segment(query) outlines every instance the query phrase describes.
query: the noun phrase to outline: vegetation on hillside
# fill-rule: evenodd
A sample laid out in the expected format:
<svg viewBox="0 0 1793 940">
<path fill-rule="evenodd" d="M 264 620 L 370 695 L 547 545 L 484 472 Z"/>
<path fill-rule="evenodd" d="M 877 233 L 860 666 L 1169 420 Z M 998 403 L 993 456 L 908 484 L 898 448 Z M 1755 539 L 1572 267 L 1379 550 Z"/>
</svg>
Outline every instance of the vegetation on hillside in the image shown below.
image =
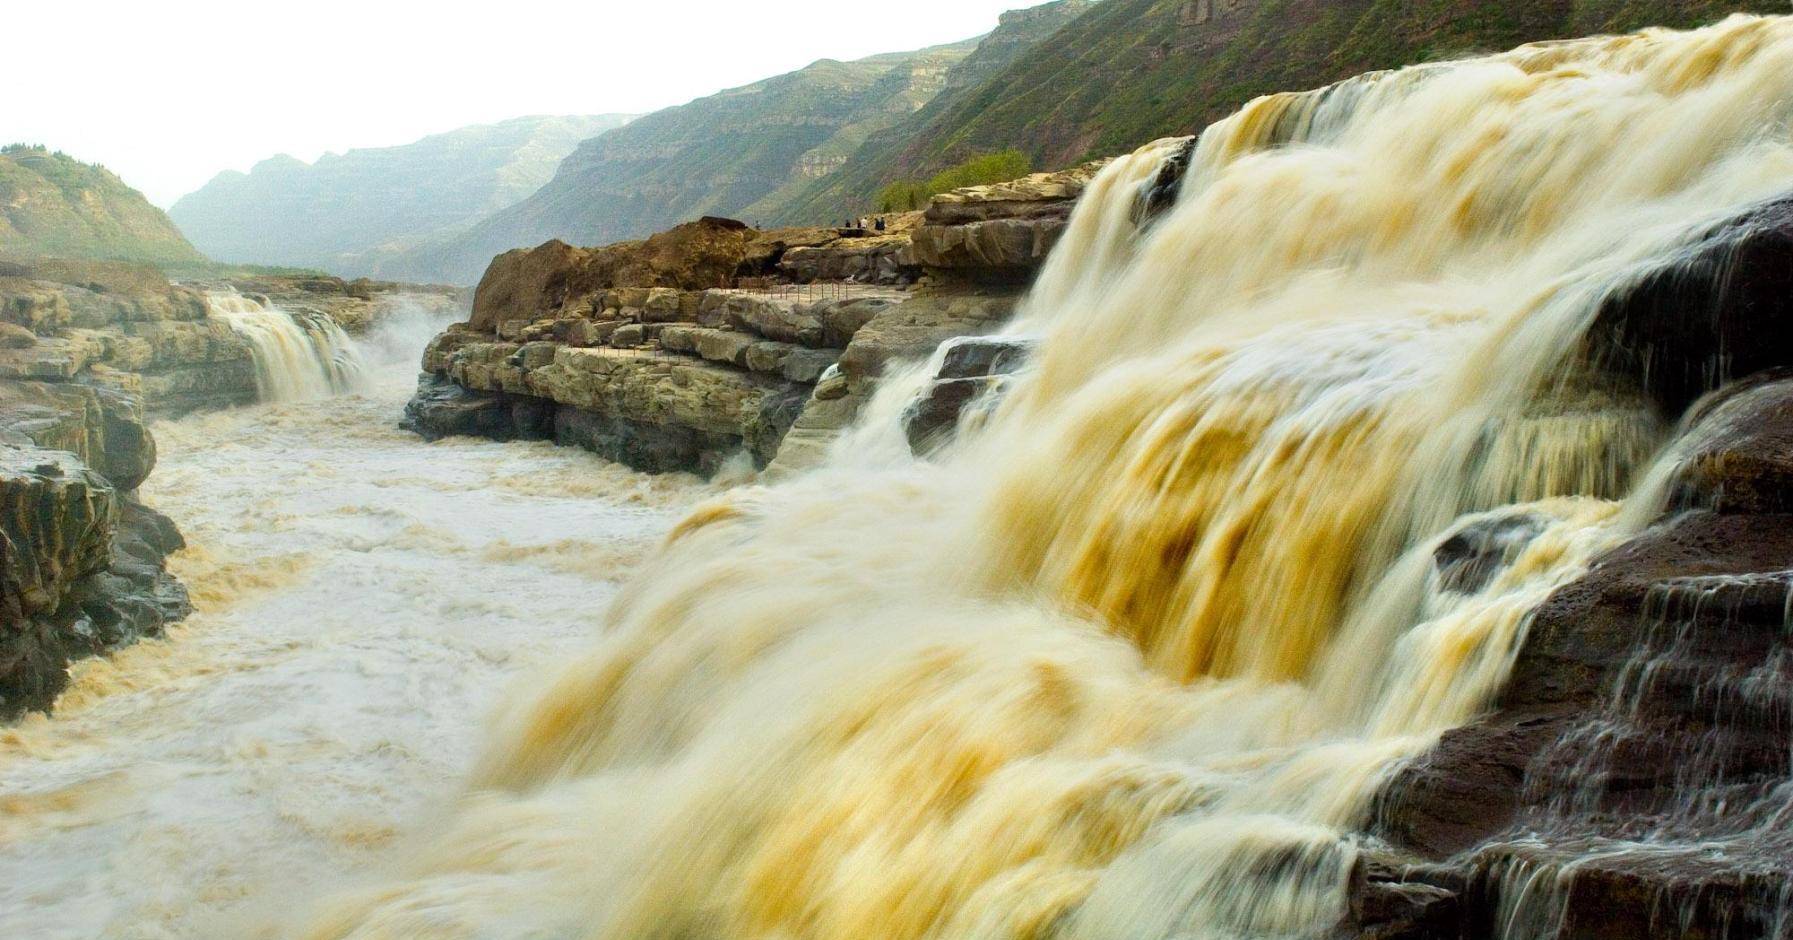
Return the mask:
<svg viewBox="0 0 1793 940">
<path fill-rule="evenodd" d="M 912 180 L 895 182 L 884 188 L 876 199 L 879 211 L 885 213 L 923 209 L 932 196 L 957 189 L 1012 180 L 1028 174 L 1032 168 L 1030 157 L 1018 150 L 1008 150 L 977 156 L 939 173 L 925 181 Z"/>
<path fill-rule="evenodd" d="M 191 246 L 164 213 L 106 169 L 37 145 L 13 144 L 0 148 L 0 257 L 22 258 L 53 257 L 129 261 L 157 264 L 206 262 L 204 256 Z"/>
<path fill-rule="evenodd" d="M 872 202 L 890 180 L 922 179 L 977 154 L 1016 147 L 1042 168 L 1059 168 L 1127 151 L 1158 137 L 1193 133 L 1259 95 L 1322 86 L 1359 73 L 1511 47 L 1532 41 L 1632 30 L 1652 25 L 1681 28 L 1703 25 L 1735 12 L 1787 13 L 1785 0 L 1327 0 L 1104 0 L 981 85 L 923 112 L 890 133 L 886 145 L 862 147 L 839 172 L 815 184 L 780 222 L 812 222 L 827 218 L 829 206 Z"/>
</svg>

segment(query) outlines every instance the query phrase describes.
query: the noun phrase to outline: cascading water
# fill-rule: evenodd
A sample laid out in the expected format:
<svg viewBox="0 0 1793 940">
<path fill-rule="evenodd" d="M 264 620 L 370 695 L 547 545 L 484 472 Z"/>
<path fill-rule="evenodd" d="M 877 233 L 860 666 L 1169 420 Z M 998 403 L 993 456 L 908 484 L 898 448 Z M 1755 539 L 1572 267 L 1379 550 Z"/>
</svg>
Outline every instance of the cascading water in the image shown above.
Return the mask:
<svg viewBox="0 0 1793 940">
<path fill-rule="evenodd" d="M 364 380 L 365 370 L 357 347 L 335 322 L 321 315 L 297 314 L 265 304 L 261 300 L 233 292 L 213 292 L 208 295 L 211 314 L 223 320 L 251 345 L 256 367 L 259 400 L 281 402 L 317 399 L 351 390 Z"/>
<path fill-rule="evenodd" d="M 1324 92 L 1264 98 L 1203 134 L 1175 205 L 1141 234 L 1132 225 L 1140 190 L 1176 146 L 1163 142 L 1111 166 L 1089 190 L 1015 330 L 1041 337 L 1036 358 L 981 429 L 931 462 L 826 468 L 776 489 L 738 492 L 697 511 L 614 605 L 595 647 L 502 713 L 468 792 L 386 882 L 333 902 L 304 937 L 1205 938 L 1324 935 L 1341 920 L 1369 800 L 1394 766 L 1477 714 L 1506 679 L 1533 608 L 1660 509 L 1660 474 L 1647 474 L 1672 432 L 1636 381 L 1594 367 L 1581 342 L 1605 296 L 1659 267 L 1711 223 L 1793 187 L 1793 20 L 1736 18 L 1709 29 L 1559 43 L 1364 78 Z M 1453 543 L 1496 546 L 1473 578 L 1434 562 Z"/>
</svg>

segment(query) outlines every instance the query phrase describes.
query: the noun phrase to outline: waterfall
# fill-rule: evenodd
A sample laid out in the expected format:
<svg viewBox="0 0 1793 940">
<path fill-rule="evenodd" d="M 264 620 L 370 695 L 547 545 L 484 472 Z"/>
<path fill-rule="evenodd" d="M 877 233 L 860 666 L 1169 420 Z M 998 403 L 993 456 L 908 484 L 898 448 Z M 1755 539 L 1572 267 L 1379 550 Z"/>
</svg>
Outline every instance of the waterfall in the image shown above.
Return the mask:
<svg viewBox="0 0 1793 940">
<path fill-rule="evenodd" d="M 211 314 L 224 321 L 249 344 L 255 359 L 258 400 L 280 402 L 322 398 L 352 390 L 362 381 L 365 371 L 357 346 L 335 322 L 321 314 L 286 311 L 233 291 L 208 293 Z"/>
<path fill-rule="evenodd" d="M 467 792 L 402 870 L 325 911 L 304 937 L 521 936 L 600 938 L 1202 938 L 1326 936 L 1342 919 L 1372 797 L 1393 769 L 1484 709 L 1506 680 L 1536 605 L 1656 513 L 1672 424 L 1635 380 L 1595 367 L 1582 342 L 1604 297 L 1674 260 L 1712 223 L 1793 187 L 1793 19 L 1737 17 L 1708 29 L 1563 42 L 1368 77 L 1318 92 L 1266 97 L 1202 133 L 1174 206 L 1142 230 L 1130 223 L 1143 186 L 1177 147 L 1164 141 L 1112 165 L 1089 189 L 1014 329 L 1040 339 L 1035 358 L 982 427 L 932 460 L 832 466 L 772 489 L 737 490 L 693 513 L 608 612 L 608 627 L 583 655 L 531 680 L 501 714 Z"/>
</svg>

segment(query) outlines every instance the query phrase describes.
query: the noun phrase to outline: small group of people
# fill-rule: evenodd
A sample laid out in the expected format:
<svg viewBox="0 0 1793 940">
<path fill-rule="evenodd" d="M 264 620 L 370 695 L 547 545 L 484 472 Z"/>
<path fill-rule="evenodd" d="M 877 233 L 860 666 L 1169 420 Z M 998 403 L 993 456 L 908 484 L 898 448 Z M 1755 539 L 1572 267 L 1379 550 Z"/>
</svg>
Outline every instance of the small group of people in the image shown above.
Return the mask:
<svg viewBox="0 0 1793 940">
<path fill-rule="evenodd" d="M 848 219 L 843 228 L 883 232 L 887 230 L 886 220 L 882 215 L 874 218 L 862 217 L 856 220 Z"/>
</svg>

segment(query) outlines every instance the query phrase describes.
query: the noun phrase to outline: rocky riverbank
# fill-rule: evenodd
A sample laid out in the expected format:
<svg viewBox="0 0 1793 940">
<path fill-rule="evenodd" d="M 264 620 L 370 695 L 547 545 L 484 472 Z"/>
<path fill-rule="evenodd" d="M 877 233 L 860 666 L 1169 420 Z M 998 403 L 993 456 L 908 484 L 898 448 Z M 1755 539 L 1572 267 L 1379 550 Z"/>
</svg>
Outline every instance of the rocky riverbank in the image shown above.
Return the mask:
<svg viewBox="0 0 1793 940">
<path fill-rule="evenodd" d="M 156 447 L 147 419 L 257 401 L 259 383 L 252 345 L 211 309 L 206 291 L 233 290 L 362 332 L 374 324 L 402 292 L 411 303 L 443 311 L 458 302 L 452 291 L 314 278 L 272 278 L 190 285 L 172 284 L 152 268 L 108 262 L 47 260 L 0 264 L 0 719 L 49 705 L 67 680 L 66 663 L 158 632 L 188 611 L 185 589 L 166 572 L 165 558 L 183 545 L 174 523 L 137 501 L 136 490 L 156 466 Z"/>
<path fill-rule="evenodd" d="M 425 352 L 423 386 L 407 411 L 406 424 L 428 437 L 467 434 L 503 439 L 556 439 L 644 470 L 713 472 L 733 454 L 745 453 L 756 466 L 792 469 L 812 464 L 866 402 L 889 363 L 926 357 L 946 338 L 992 332 L 1011 315 L 1022 288 L 1064 230 L 1071 208 L 1094 166 L 943 195 L 925 212 L 899 218 L 886 232 L 799 229 L 760 233 L 728 220 L 706 218 L 641 242 L 585 250 L 556 242 L 498 257 L 477 289 L 470 321 L 441 334 Z"/>
</svg>

